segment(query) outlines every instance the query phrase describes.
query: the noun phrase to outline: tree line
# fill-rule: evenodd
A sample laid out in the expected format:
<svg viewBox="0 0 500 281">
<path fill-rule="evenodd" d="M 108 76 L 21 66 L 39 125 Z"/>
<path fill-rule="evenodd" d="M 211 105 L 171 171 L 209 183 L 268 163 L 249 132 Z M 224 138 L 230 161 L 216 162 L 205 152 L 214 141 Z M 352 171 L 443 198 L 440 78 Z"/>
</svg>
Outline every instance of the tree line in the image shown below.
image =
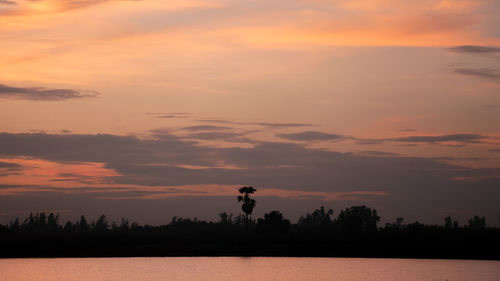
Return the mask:
<svg viewBox="0 0 500 281">
<path fill-rule="evenodd" d="M 442 225 L 425 225 L 418 222 L 406 224 L 403 218 L 397 218 L 395 222 L 386 224 L 382 227 L 378 226 L 380 219 L 376 210 L 363 205 L 364 206 L 353 206 L 342 210 L 335 219 L 331 208 L 327 210 L 322 206 L 312 212 L 301 216 L 296 224 L 292 224 L 280 211 L 274 210 L 267 213 L 261 218 L 253 219 L 246 214 L 235 216 L 226 212 L 220 212 L 218 221 L 213 222 L 191 218 L 173 217 L 170 223 L 158 226 L 144 225 L 122 218 L 120 222 L 109 222 L 105 215 L 101 215 L 97 220 L 89 221 L 82 215 L 78 220 L 62 223 L 59 214 L 40 212 L 32 213 L 21 222 L 18 218 L 6 224 L 0 224 L 0 231 L 12 233 L 22 232 L 27 233 L 35 233 L 66 232 L 70 233 L 107 232 L 115 232 L 137 230 L 146 228 L 150 229 L 184 225 L 229 225 L 247 228 L 252 231 L 277 232 L 286 233 L 292 228 L 313 230 L 330 228 L 339 232 L 360 233 L 368 233 L 399 230 L 403 231 L 418 228 L 431 228 L 443 230 L 483 230 L 487 229 L 485 217 L 474 216 L 465 224 L 461 226 L 449 216 L 445 217 Z"/>
<path fill-rule="evenodd" d="M 23 220 L 16 219 L 6 224 L 0 226 L 0 257 L 72 256 L 209 256 L 232 255 L 323 256 L 398 257 L 471 258 L 500 259 L 500 229 L 486 226 L 485 217 L 475 216 L 462 226 L 450 217 L 445 217 L 442 225 L 425 225 L 418 222 L 406 223 L 403 218 L 398 218 L 394 222 L 379 226 L 380 217 L 375 209 L 365 206 L 353 206 L 340 211 L 335 218 L 333 210 L 322 207 L 301 216 L 296 223 L 292 223 L 278 210 L 274 210 L 257 219 L 250 217 L 257 203 L 251 196 L 257 191 L 252 187 L 243 187 L 238 190 L 240 194 L 237 199 L 241 204 L 243 214 L 235 215 L 224 212 L 220 213 L 218 221 L 207 221 L 194 218 L 173 217 L 168 224 L 155 226 L 149 225 L 141 225 L 123 218 L 120 222 L 109 222 L 105 214 L 90 222 L 84 215 L 75 221 L 62 222 L 59 214 L 33 213 Z"/>
</svg>

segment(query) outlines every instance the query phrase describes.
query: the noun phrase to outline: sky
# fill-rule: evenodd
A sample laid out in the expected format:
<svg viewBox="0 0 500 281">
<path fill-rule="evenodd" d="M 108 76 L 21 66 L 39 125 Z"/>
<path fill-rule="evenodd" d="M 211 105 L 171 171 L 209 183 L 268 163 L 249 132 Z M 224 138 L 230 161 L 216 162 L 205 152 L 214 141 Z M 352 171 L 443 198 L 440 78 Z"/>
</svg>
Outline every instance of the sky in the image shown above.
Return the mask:
<svg viewBox="0 0 500 281">
<path fill-rule="evenodd" d="M 0 0 L 0 223 L 35 212 L 57 212 L 65 220 L 74 220 L 83 214 L 92 219 L 103 213 L 116 222 L 125 217 L 143 224 L 167 224 L 173 216 L 216 220 L 219 212 L 242 213 L 236 198 L 238 187 L 252 185 L 257 189 L 254 218 L 276 209 L 293 221 L 321 206 L 334 209 L 334 216 L 348 206 L 365 205 L 376 209 L 385 224 L 401 216 L 408 222 L 442 224 L 446 215 L 465 223 L 474 215 L 486 216 L 487 225 L 500 226 L 500 15 L 500 2 L 495 0 L 265 0 L 128 1 L 110 0 Z"/>
</svg>

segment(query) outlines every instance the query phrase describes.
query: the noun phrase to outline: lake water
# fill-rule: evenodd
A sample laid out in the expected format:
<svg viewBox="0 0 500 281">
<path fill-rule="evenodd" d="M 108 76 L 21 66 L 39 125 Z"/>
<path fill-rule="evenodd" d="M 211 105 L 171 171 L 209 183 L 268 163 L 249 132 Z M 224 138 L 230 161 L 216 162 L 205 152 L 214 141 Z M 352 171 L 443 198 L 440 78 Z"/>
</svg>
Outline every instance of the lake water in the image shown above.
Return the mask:
<svg viewBox="0 0 500 281">
<path fill-rule="evenodd" d="M 325 280 L 351 280 L 355 281 L 370 280 L 398 281 L 405 280 L 440 280 L 444 281 L 481 280 L 500 281 L 500 261 L 400 259 L 327 258 L 290 258 L 258 257 L 247 258 L 241 257 L 167 257 L 165 258 L 71 258 L 49 259 L 0 259 L 0 280 L 6 281 L 15 280 L 65 281 L 80 280 L 184 280 L 257 280 L 261 281 L 268 280 L 312 280 L 316 281 Z"/>
</svg>

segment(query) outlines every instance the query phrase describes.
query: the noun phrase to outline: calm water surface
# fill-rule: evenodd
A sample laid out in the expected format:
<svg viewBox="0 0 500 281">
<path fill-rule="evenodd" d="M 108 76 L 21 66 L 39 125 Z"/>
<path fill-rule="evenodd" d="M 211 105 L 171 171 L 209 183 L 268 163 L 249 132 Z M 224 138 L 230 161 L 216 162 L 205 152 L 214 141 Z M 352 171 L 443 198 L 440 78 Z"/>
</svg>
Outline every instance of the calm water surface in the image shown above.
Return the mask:
<svg viewBox="0 0 500 281">
<path fill-rule="evenodd" d="M 256 258 L 220 257 L 188 257 L 186 258 L 72 258 L 50 259 L 0 259 L 0 280 L 8 281 L 13 280 L 42 280 L 46 281 L 73 280 L 119 280 L 123 281 L 132 280 L 235 280 L 299 280 L 303 281 L 336 280 L 390 280 L 398 281 L 405 280 L 477 280 L 500 281 L 500 261 L 442 260 L 386 259 L 326 258 L 270 258 L 260 257 Z"/>
</svg>

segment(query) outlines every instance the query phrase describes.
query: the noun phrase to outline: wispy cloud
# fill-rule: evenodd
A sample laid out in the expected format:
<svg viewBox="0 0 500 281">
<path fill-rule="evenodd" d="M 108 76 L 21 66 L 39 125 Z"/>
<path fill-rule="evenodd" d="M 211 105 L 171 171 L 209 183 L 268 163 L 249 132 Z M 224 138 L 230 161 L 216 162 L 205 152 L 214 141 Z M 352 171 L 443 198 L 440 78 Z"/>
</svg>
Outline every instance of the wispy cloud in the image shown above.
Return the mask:
<svg viewBox="0 0 500 281">
<path fill-rule="evenodd" d="M 345 141 L 352 140 L 361 145 L 376 145 L 391 142 L 396 142 L 407 143 L 404 145 L 421 144 L 436 144 L 452 146 L 461 146 L 474 143 L 481 143 L 490 137 L 478 134 L 457 134 L 435 135 L 417 135 L 374 139 L 349 136 L 316 131 L 302 131 L 304 132 L 291 133 L 275 134 L 280 138 L 289 140 L 306 142 L 315 141 Z M 407 129 L 409 130 L 399 130 L 403 132 L 414 132 L 415 130 Z"/>
<path fill-rule="evenodd" d="M 220 126 L 204 125 L 199 125 L 195 126 L 190 126 L 184 127 L 181 129 L 188 131 L 209 131 L 226 130 L 231 130 L 232 128 L 224 126 Z"/>
<path fill-rule="evenodd" d="M 186 135 L 187 138 L 189 138 L 201 140 L 225 140 L 230 141 L 235 140 L 240 137 L 242 137 L 242 134 L 234 132 L 196 132 L 198 133 L 194 133 Z"/>
<path fill-rule="evenodd" d="M 478 143 L 482 143 L 490 137 L 482 135 L 476 134 L 447 134 L 445 135 L 418 135 L 388 138 L 372 139 L 354 138 L 358 144 L 365 145 L 374 145 L 381 144 L 389 142 L 395 142 L 404 143 L 403 146 L 414 146 L 419 144 L 438 145 L 450 146 L 459 147 L 464 146 L 470 144 Z"/>
<path fill-rule="evenodd" d="M 325 133 L 316 131 L 305 131 L 297 133 L 277 134 L 278 137 L 290 140 L 301 141 L 339 141 L 344 140 L 350 138 L 345 136 L 334 134 Z"/>
<path fill-rule="evenodd" d="M 22 165 L 16 164 L 17 163 L 4 162 L 0 162 L 0 169 L 15 169 L 22 168 Z"/>
<path fill-rule="evenodd" d="M 20 0 L 16 2 L 9 0 L 0 0 L 0 4 L 17 5 L 19 8 L 13 12 L 4 14 L 7 15 L 28 15 L 36 13 L 59 13 L 88 7 L 108 2 L 115 2 L 138 1 L 143 1 L 141 0 Z"/>
<path fill-rule="evenodd" d="M 82 90 L 68 89 L 49 89 L 41 87 L 19 87 L 9 86 L 4 84 L 0 84 L 0 98 L 13 99 L 23 100 L 44 101 L 58 101 L 72 99 L 95 97 L 99 94 L 97 91 Z"/>
<path fill-rule="evenodd" d="M 241 125 L 253 125 L 266 127 L 271 128 L 291 128 L 304 127 L 308 127 L 315 126 L 314 124 L 304 123 L 283 123 L 261 122 L 241 122 L 233 121 L 218 119 L 200 119 L 199 122 L 212 123 L 226 124 Z"/>
<path fill-rule="evenodd" d="M 191 114 L 190 113 L 182 112 L 149 112 L 144 114 L 155 116 L 153 117 L 157 118 L 168 119 L 185 118 L 189 118 Z"/>
<path fill-rule="evenodd" d="M 492 80 L 499 80 L 500 78 L 500 74 L 498 70 L 497 69 L 485 68 L 458 68 L 453 70 L 455 73 L 464 75 L 477 77 Z"/>
<path fill-rule="evenodd" d="M 484 105 L 484 108 L 489 109 L 500 109 L 500 105 Z"/>
<path fill-rule="evenodd" d="M 4 4 L 7 5 L 17 5 L 17 2 L 13 1 L 5 0 L 0 0 L 0 5 Z"/>
<path fill-rule="evenodd" d="M 14 174 L 18 174 L 23 170 L 23 166 L 16 163 L 4 162 L 0 161 L 0 177 L 4 177 L 5 176 Z"/>
<path fill-rule="evenodd" d="M 182 118 L 188 118 L 188 116 L 182 115 L 175 115 L 169 114 L 171 115 L 164 115 L 154 116 L 157 118 L 169 119 Z"/>
<path fill-rule="evenodd" d="M 489 54 L 496 53 L 500 52 L 500 47 L 492 46 L 486 46 L 468 45 L 464 45 L 462 46 L 458 46 L 447 49 L 453 52 L 463 53 L 476 54 Z"/>
<path fill-rule="evenodd" d="M 437 143 L 448 142 L 471 143 L 478 143 L 487 138 L 486 136 L 475 134 L 447 134 L 449 135 L 431 136 L 412 136 L 396 138 L 388 139 L 389 140 L 400 142 L 421 143 Z"/>
</svg>

